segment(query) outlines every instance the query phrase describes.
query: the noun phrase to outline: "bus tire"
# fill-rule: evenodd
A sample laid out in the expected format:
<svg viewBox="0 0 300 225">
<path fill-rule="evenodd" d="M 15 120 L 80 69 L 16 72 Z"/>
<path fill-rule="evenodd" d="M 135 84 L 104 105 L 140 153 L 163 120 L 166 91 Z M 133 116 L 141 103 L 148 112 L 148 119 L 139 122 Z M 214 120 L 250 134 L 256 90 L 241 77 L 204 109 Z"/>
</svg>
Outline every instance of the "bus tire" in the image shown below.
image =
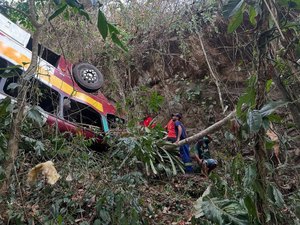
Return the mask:
<svg viewBox="0 0 300 225">
<path fill-rule="evenodd" d="M 104 82 L 102 73 L 94 66 L 90 64 L 86 63 L 82 63 L 75 65 L 73 69 L 73 76 L 77 84 L 83 89 L 88 92 L 94 92 L 100 89 Z"/>
</svg>

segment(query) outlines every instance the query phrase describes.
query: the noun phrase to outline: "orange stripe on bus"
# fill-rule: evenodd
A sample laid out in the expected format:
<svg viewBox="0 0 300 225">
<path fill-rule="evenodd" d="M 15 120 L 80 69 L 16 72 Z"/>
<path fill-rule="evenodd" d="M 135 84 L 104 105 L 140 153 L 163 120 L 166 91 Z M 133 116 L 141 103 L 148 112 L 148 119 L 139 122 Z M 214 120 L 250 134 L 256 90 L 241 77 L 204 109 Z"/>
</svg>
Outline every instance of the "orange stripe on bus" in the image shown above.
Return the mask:
<svg viewBox="0 0 300 225">
<path fill-rule="evenodd" d="M 103 112 L 103 105 L 84 93 L 76 91 L 72 86 L 65 82 L 61 79 L 50 73 L 40 66 L 38 69 L 38 77 L 42 80 L 49 83 L 60 90 L 61 90 L 69 95 L 70 95 L 76 99 L 81 100 L 88 103 L 95 108 L 101 112 Z M 15 49 L 8 46 L 2 41 L 0 41 L 0 51 L 2 54 L 16 62 L 17 64 L 22 65 L 25 61 L 26 63 L 30 62 L 30 59 L 26 56 L 20 53 L 16 50 Z M 23 68 L 28 68 L 29 64 L 25 64 Z"/>
</svg>

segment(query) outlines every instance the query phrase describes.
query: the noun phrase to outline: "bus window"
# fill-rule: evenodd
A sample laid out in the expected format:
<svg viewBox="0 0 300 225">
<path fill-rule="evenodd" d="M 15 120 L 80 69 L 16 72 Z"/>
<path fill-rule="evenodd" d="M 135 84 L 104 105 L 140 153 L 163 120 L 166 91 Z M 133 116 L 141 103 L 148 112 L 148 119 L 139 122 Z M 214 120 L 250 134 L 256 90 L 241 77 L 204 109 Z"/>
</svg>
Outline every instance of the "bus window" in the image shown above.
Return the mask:
<svg viewBox="0 0 300 225">
<path fill-rule="evenodd" d="M 58 62 L 60 58 L 60 55 L 58 55 L 52 51 L 46 48 L 45 48 L 43 52 L 42 57 L 44 59 L 49 63 L 55 67 L 57 67 Z"/>
<path fill-rule="evenodd" d="M 41 58 L 45 60 L 49 63 L 55 67 L 56 67 L 60 58 L 60 55 L 57 54 L 51 50 L 45 47 L 40 44 L 38 44 L 38 55 L 42 55 L 41 56 Z M 32 51 L 32 38 L 30 38 L 27 44 L 26 48 Z M 41 53 L 41 51 L 43 51 L 42 54 Z"/>
<path fill-rule="evenodd" d="M 125 123 L 125 120 L 116 116 L 111 114 L 107 114 L 107 119 L 109 126 L 109 128 L 115 128 Z"/>
<path fill-rule="evenodd" d="M 38 89 L 37 95 L 33 95 L 33 97 L 36 97 L 36 101 L 35 101 L 41 108 L 47 112 L 52 114 L 59 115 L 59 108 L 60 94 L 55 90 L 54 90 L 40 81 L 36 80 L 35 79 L 35 84 Z"/>
<path fill-rule="evenodd" d="M 64 101 L 64 118 L 67 120 L 84 125 L 90 125 L 100 127 L 102 130 L 101 116 L 99 113 L 92 108 L 84 104 L 78 102 L 71 99 L 65 98 Z"/>
<path fill-rule="evenodd" d="M 11 88 L 11 84 L 14 83 L 18 83 L 19 77 L 22 73 L 23 71 L 20 69 L 14 69 L 10 71 L 11 74 L 16 76 L 7 78 L 3 88 L 4 93 L 12 97 L 16 98 L 18 94 L 18 88 Z"/>
<path fill-rule="evenodd" d="M 1 76 L 5 71 L 6 70 L 1 70 L 2 69 L 6 68 L 7 66 L 8 68 L 8 62 L 4 59 L 0 57 L 0 78 L 0 82 L 2 78 Z"/>
</svg>

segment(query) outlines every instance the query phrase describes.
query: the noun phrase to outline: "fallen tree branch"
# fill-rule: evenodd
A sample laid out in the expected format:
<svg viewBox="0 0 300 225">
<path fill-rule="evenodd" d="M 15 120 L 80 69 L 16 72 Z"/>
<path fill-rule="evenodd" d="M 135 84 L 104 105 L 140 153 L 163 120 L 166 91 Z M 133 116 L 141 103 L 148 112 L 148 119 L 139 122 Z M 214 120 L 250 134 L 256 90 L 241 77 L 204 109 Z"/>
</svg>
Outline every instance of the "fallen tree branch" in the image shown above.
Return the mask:
<svg viewBox="0 0 300 225">
<path fill-rule="evenodd" d="M 231 119 L 236 116 L 236 112 L 235 110 L 231 112 L 231 113 L 221 120 L 212 125 L 198 133 L 192 136 L 178 142 L 178 144 L 174 146 L 182 146 L 182 145 L 191 143 L 198 140 L 200 138 L 208 134 L 210 134 L 218 130 Z"/>
</svg>

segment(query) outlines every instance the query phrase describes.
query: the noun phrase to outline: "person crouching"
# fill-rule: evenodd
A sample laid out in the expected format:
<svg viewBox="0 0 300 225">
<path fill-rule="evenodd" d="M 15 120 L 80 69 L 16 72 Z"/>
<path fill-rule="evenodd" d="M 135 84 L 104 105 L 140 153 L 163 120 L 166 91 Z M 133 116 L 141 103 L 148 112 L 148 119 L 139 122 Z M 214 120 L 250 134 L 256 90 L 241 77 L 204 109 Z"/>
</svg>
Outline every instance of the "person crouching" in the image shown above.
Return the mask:
<svg viewBox="0 0 300 225">
<path fill-rule="evenodd" d="M 218 163 L 217 160 L 211 158 L 211 156 L 209 150 L 209 144 L 212 140 L 212 138 L 211 137 L 207 135 L 199 139 L 195 146 L 193 158 L 196 159 L 197 162 L 201 169 L 201 172 L 206 176 L 208 176 L 212 170 L 214 170 L 217 166 Z"/>
</svg>

